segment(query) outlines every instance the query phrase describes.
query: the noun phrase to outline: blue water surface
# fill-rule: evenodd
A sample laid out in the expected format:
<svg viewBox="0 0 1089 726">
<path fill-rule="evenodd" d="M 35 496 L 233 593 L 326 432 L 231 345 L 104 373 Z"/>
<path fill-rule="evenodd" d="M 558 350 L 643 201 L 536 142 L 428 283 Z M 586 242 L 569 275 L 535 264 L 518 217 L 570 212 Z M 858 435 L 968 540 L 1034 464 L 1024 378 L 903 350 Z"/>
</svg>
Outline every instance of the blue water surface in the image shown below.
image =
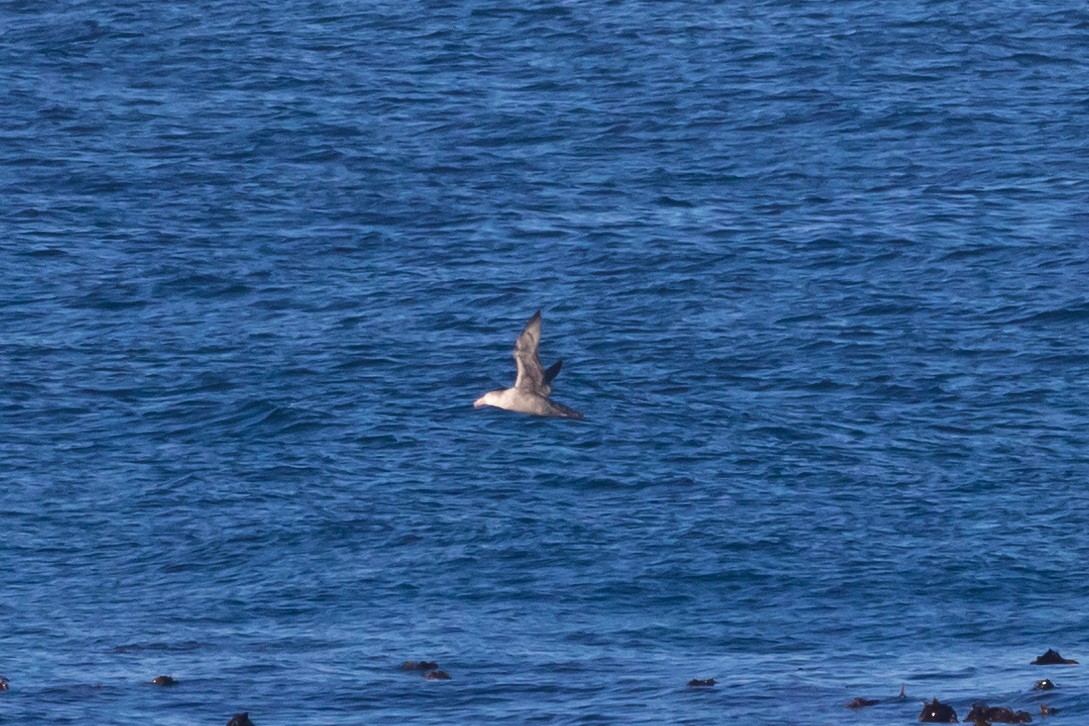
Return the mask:
<svg viewBox="0 0 1089 726">
<path fill-rule="evenodd" d="M 1055 724 L 1084 722 L 1089 706 L 1086 668 L 1029 666 L 1048 647 L 1089 663 L 1089 126 L 1089 11 L 1084 2 L 648 1 L 246 2 L 3 2 L 0 11 L 0 554 L 1 723 L 215 725 L 244 710 L 258 726 L 391 723 L 912 724 L 931 696 L 951 703 L 963 717 L 976 699 L 1037 712 L 1041 700 L 1063 709 Z M 513 381 L 512 342 L 533 311 L 544 310 L 543 361 L 565 360 L 552 394 L 586 420 L 536 419 L 470 405 L 479 394 Z M 400 663 L 435 659 L 452 679 L 430 682 Z M 883 700 L 867 710 L 843 708 L 856 695 Z M 1031 684 L 1046 675 L 1060 688 L 1038 695 Z M 160 673 L 179 680 L 171 689 L 149 684 Z M 714 688 L 687 688 L 690 678 L 715 678 Z"/>
</svg>

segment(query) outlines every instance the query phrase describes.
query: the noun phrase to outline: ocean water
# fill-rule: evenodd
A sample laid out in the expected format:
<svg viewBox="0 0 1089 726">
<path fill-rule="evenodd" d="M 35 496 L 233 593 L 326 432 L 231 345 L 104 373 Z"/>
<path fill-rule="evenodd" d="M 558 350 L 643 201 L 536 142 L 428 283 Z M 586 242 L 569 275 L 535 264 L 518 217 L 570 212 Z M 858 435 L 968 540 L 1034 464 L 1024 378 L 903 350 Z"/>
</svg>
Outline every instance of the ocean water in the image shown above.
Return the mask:
<svg viewBox="0 0 1089 726">
<path fill-rule="evenodd" d="M 1054 724 L 1089 723 L 1088 666 L 1030 667 L 1048 647 L 1089 663 L 1089 13 L 1084 2 L 808 1 L 676 2 L 117 2 L 3 2 L 0 13 L 0 672 L 11 684 L 0 696 L 2 724 L 219 724 L 246 710 L 257 726 L 394 723 L 915 724 L 922 700 L 938 696 L 964 716 L 975 699 L 1037 712 L 1041 700 L 1062 709 Z M 535 310 L 544 311 L 543 364 L 565 360 L 552 395 L 586 414 L 584 421 L 536 419 L 470 405 L 484 391 L 513 381 L 512 341 Z M 452 679 L 434 682 L 399 668 L 404 660 L 435 659 Z M 859 712 L 843 706 L 856 695 L 883 701 Z M 1059 686 L 1046 696 L 1030 690 L 1044 676 Z M 173 689 L 149 685 L 161 673 L 179 680 Z M 691 678 L 715 678 L 714 688 L 686 688 Z"/>
</svg>

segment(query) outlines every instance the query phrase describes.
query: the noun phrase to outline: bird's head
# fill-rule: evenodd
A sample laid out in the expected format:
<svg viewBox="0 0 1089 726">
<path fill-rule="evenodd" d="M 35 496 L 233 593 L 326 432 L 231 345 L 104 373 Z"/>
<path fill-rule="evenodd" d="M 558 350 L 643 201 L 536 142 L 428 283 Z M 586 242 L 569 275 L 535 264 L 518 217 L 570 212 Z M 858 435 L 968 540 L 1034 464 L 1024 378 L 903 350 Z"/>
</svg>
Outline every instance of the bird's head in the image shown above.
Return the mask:
<svg viewBox="0 0 1089 726">
<path fill-rule="evenodd" d="M 504 389 L 497 389 L 486 393 L 482 396 L 474 401 L 474 407 L 481 407 L 488 406 L 499 407 L 503 390 Z"/>
</svg>

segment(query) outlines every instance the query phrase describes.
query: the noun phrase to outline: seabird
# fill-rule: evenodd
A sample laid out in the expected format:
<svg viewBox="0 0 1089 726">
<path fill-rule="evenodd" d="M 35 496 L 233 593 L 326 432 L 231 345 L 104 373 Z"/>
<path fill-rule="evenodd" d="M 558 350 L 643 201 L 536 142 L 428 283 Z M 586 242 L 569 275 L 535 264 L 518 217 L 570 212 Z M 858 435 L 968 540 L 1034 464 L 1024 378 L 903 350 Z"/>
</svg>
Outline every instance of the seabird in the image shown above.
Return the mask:
<svg viewBox="0 0 1089 726">
<path fill-rule="evenodd" d="M 562 359 L 543 371 L 538 355 L 542 319 L 541 312 L 537 311 L 530 319 L 516 341 L 513 354 L 517 365 L 517 375 L 514 387 L 489 391 L 474 402 L 474 407 L 489 406 L 530 415 L 582 419 L 583 415 L 579 412 L 549 399 L 551 388 L 550 384 L 562 368 Z"/>
</svg>

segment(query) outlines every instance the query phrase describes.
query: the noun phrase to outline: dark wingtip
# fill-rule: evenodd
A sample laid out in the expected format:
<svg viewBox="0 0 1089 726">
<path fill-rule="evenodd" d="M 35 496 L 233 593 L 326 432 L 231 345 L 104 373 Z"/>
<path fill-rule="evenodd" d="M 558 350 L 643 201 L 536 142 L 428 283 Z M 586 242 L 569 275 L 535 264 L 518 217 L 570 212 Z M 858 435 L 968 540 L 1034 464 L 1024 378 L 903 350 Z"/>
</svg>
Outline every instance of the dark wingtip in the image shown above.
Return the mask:
<svg viewBox="0 0 1089 726">
<path fill-rule="evenodd" d="M 545 384 L 550 384 L 555 378 L 561 370 L 563 361 L 560 359 L 545 371 L 543 376 Z"/>
<path fill-rule="evenodd" d="M 530 317 L 525 324 L 523 330 L 529 329 L 534 326 L 539 326 L 541 322 L 542 318 L 541 312 L 539 309 L 534 315 Z"/>
</svg>

